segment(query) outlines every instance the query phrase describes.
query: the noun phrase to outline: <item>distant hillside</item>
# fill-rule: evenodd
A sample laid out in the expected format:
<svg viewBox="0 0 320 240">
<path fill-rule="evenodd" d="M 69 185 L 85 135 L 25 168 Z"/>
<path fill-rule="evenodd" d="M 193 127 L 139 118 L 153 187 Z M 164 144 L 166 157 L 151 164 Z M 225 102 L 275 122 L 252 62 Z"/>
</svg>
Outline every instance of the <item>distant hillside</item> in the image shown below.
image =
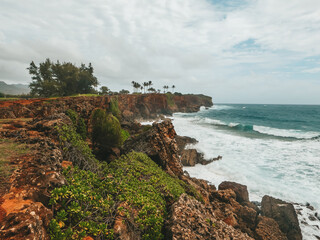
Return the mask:
<svg viewBox="0 0 320 240">
<path fill-rule="evenodd" d="M 28 85 L 18 84 L 6 84 L 5 82 L 1 81 L 0 82 L 0 92 L 6 94 L 16 95 L 21 94 L 26 94 L 30 92 Z"/>
</svg>

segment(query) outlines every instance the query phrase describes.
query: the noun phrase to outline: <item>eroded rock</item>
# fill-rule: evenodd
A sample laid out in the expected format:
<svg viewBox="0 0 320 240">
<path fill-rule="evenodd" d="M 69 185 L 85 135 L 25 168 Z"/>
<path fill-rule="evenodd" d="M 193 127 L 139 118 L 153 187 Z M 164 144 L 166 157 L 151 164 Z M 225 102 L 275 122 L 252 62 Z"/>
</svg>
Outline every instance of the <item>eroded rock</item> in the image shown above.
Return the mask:
<svg viewBox="0 0 320 240">
<path fill-rule="evenodd" d="M 301 240 L 302 238 L 301 230 L 299 224 L 296 212 L 292 204 L 286 202 L 266 195 L 262 198 L 261 209 L 262 215 L 273 219 L 278 223 L 281 230 L 287 237 L 288 239 L 293 240 Z"/>
<path fill-rule="evenodd" d="M 167 228 L 167 239 L 179 240 L 210 239 L 226 239 L 224 240 L 233 239 L 239 239 L 248 240 L 253 239 L 246 234 L 230 226 L 224 222 L 216 219 L 214 213 L 213 209 L 210 205 L 206 206 L 203 204 L 185 194 L 182 194 L 177 202 L 173 204 L 171 208 L 169 220 Z"/>
</svg>

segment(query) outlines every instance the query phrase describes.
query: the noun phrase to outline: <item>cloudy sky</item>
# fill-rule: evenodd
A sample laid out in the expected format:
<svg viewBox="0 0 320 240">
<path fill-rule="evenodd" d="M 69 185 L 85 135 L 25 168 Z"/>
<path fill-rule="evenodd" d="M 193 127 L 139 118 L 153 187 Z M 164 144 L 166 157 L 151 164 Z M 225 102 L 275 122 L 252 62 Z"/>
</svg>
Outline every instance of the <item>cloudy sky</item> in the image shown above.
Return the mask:
<svg viewBox="0 0 320 240">
<path fill-rule="evenodd" d="M 0 80 L 9 83 L 27 83 L 31 80 L 26 69 L 32 60 L 38 63 L 48 58 L 52 60 L 69 61 L 76 64 L 92 62 L 95 72 L 101 84 L 109 87 L 113 90 L 127 89 L 131 90 L 130 81 L 142 82 L 152 80 L 155 88 L 160 88 L 164 85 L 176 85 L 176 91 L 187 93 L 203 93 L 213 97 L 214 102 L 245 103 L 299 103 L 320 104 L 320 0 L 164 0 L 71 0 L 67 1 L 21 0 L 0 0 Z"/>
</svg>

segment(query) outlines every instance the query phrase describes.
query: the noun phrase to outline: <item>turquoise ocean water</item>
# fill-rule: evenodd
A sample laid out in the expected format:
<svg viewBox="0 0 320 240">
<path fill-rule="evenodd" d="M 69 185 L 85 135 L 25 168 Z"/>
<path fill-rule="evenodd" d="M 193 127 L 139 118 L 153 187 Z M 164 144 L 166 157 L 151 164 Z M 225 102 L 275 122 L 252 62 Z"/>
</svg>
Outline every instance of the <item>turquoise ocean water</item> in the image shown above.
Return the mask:
<svg viewBox="0 0 320 240">
<path fill-rule="evenodd" d="M 222 160 L 214 162 L 206 166 L 198 165 L 194 167 L 184 167 L 192 176 L 205 179 L 216 185 L 225 180 L 234 181 L 247 185 L 250 193 L 251 200 L 259 200 L 266 194 L 292 202 L 303 204 L 308 202 L 320 210 L 320 106 L 312 105 L 262 105 L 240 104 L 220 104 L 208 109 L 203 109 L 197 113 L 175 113 L 173 123 L 178 134 L 194 137 L 199 141 L 194 147 L 205 154 L 205 158 L 209 159 L 219 155 L 224 156 Z"/>
</svg>

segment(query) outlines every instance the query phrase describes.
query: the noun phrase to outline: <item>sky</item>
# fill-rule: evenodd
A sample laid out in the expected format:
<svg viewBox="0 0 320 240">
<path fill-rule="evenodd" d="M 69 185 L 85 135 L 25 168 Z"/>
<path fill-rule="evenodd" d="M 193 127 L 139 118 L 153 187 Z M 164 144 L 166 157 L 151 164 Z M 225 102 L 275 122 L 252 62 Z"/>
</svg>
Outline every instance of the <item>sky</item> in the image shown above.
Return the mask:
<svg viewBox="0 0 320 240">
<path fill-rule="evenodd" d="M 200 93 L 212 96 L 214 103 L 272 103 L 295 104 L 320 104 L 320 0 L 314 0 L 138 0 L 70 0 L 66 1 L 22 0 L 0 0 L 0 80 L 10 84 L 15 83 L 27 84 L 32 80 L 26 69 L 33 60 L 37 65 L 47 58 L 79 64 L 91 62 L 99 82 L 114 91 L 125 89 L 132 90 L 131 81 L 143 82 L 152 81 L 156 89 L 162 89 L 163 85 L 176 86 L 175 91 L 185 93 Z"/>
</svg>

